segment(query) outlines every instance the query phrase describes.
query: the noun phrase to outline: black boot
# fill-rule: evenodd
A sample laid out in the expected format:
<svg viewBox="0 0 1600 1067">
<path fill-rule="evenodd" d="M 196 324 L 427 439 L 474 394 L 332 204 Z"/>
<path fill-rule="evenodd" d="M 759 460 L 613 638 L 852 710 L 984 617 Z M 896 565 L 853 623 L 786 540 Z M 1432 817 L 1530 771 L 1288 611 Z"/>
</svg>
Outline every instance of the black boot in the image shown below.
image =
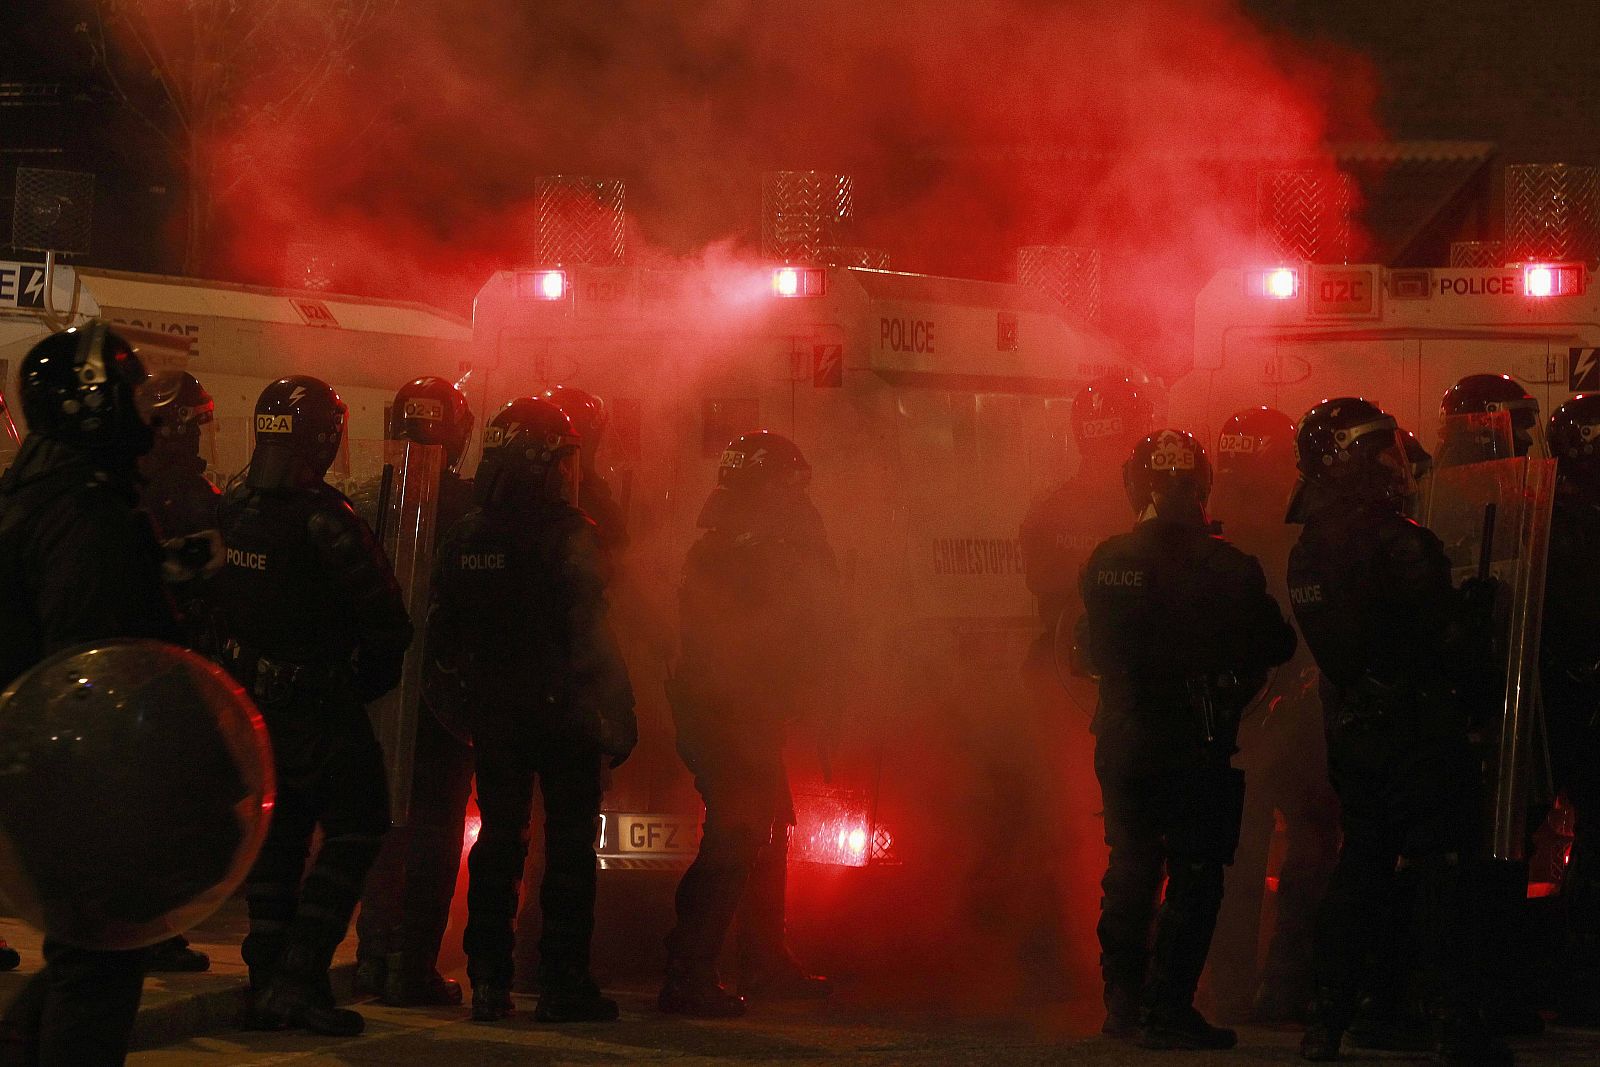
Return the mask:
<svg viewBox="0 0 1600 1067">
<path fill-rule="evenodd" d="M 386 975 L 380 998 L 382 1003 L 395 1007 L 456 1006 L 463 1003 L 463 993 L 460 983 L 442 976 L 432 964 L 426 961 L 418 961 L 401 953 L 391 953 L 386 960 Z"/>
<path fill-rule="evenodd" d="M 386 959 L 380 955 L 358 958 L 354 976 L 353 987 L 355 994 L 362 997 L 378 997 L 384 993 L 388 977 Z"/>
<path fill-rule="evenodd" d="M 1312 1061 L 1333 1061 L 1339 1059 L 1343 1037 L 1354 1013 L 1354 998 L 1320 989 L 1313 998 L 1308 1023 L 1300 1047 L 1300 1058 Z"/>
<path fill-rule="evenodd" d="M 1141 991 L 1136 987 L 1109 982 L 1105 987 L 1104 998 L 1106 1017 L 1101 1030 L 1102 1034 L 1120 1040 L 1131 1040 L 1138 1037 L 1144 1020 Z"/>
<path fill-rule="evenodd" d="M 150 951 L 147 968 L 150 972 L 171 973 L 201 973 L 209 970 L 211 961 L 207 955 L 192 948 L 185 938 L 178 936 L 154 946 Z"/>
<path fill-rule="evenodd" d="M 545 1023 L 606 1022 L 619 1018 L 619 1009 L 616 1001 L 603 995 L 592 978 L 585 976 L 580 979 L 559 981 L 545 980 L 541 985 L 541 991 L 535 1011 L 535 1020 Z"/>
<path fill-rule="evenodd" d="M 1448 1067 L 1509 1067 L 1513 1062 L 1513 1055 L 1496 1031 L 1475 1013 L 1460 1012 L 1448 1014 L 1437 1024 L 1437 1038 L 1432 1051 L 1435 1062 Z"/>
<path fill-rule="evenodd" d="M 732 1018 L 744 1015 L 746 1010 L 745 998 L 731 993 L 719 983 L 713 965 L 693 965 L 669 960 L 666 979 L 658 996 L 658 1008 L 664 1012 L 698 1018 Z"/>
<path fill-rule="evenodd" d="M 302 1029 L 321 1035 L 339 1037 L 354 1037 L 364 1032 L 364 1018 L 354 1010 L 323 1006 L 317 1003 L 318 998 L 312 988 L 286 981 L 280 978 L 257 1003 L 252 1015 L 251 1028 L 265 1030 Z"/>
<path fill-rule="evenodd" d="M 810 974 L 792 955 L 785 951 L 774 958 L 760 962 L 746 962 L 740 967 L 739 992 L 748 998 L 767 1000 L 824 1000 L 832 994 L 832 982 L 824 976 Z"/>
<path fill-rule="evenodd" d="M 1139 1043 L 1142 1048 L 1160 1050 L 1182 1049 L 1193 1050 L 1230 1050 L 1237 1044 L 1237 1035 L 1233 1029 L 1213 1026 L 1206 1021 L 1199 1011 L 1190 1006 L 1182 1008 L 1151 1007 L 1140 1034 Z"/>
<path fill-rule="evenodd" d="M 262 994 L 257 996 L 248 1021 L 251 1028 L 266 1030 L 303 1029 L 326 1036 L 347 1037 L 359 1035 L 364 1029 L 364 1019 L 357 1011 L 335 1007 L 327 981 L 327 954 L 319 953 L 304 945 L 291 945 L 284 953 L 275 974 Z"/>
<path fill-rule="evenodd" d="M 502 1020 L 513 1013 L 515 1007 L 508 986 L 497 983 L 483 983 L 473 982 L 472 994 L 471 1019 L 477 1022 L 494 1022 Z"/>
</svg>

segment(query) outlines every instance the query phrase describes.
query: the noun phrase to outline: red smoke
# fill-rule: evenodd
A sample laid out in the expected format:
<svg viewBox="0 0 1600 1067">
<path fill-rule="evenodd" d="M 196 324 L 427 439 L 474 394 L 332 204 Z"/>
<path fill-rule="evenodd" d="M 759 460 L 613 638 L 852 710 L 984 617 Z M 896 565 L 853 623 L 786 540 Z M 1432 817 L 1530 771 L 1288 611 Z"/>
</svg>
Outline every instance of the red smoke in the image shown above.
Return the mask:
<svg viewBox="0 0 1600 1067">
<path fill-rule="evenodd" d="M 368 33 L 313 107 L 286 121 L 227 127 L 211 152 L 219 165 L 220 224 L 213 270 L 278 282 L 288 242 L 318 243 L 339 260 L 339 287 L 404 295 L 462 310 L 491 267 L 532 257 L 531 181 L 542 173 L 583 173 L 625 177 L 640 244 L 682 254 L 729 235 L 754 245 L 762 169 L 840 169 L 858 179 L 858 243 L 890 249 L 897 269 L 1006 278 L 1020 243 L 1096 245 L 1108 255 L 1109 327 L 1126 337 L 1186 333 L 1192 279 L 1244 256 L 1253 228 L 1252 168 L 1317 159 L 1325 140 L 1372 137 L 1366 67 L 1348 56 L 1270 37 L 1226 0 L 1047 0 L 763 3 L 740 0 L 698 5 L 562 0 L 541 4 L 418 0 Z M 259 89 L 269 99 L 294 71 L 291 67 Z M 1132 285 L 1140 298 L 1120 309 L 1114 298 Z"/>
<path fill-rule="evenodd" d="M 210 272 L 279 284 L 289 243 L 312 243 L 336 260 L 336 288 L 465 310 L 492 268 L 533 258 L 533 179 L 556 172 L 626 178 L 633 255 L 755 252 L 762 170 L 839 170 L 857 178 L 858 244 L 889 249 L 896 269 L 1008 279 L 1018 244 L 1087 244 L 1105 253 L 1103 327 L 1156 360 L 1186 354 L 1195 291 L 1216 268 L 1250 259 L 1254 235 L 1253 175 L 1260 166 L 1327 165 L 1325 142 L 1377 137 L 1370 113 L 1374 92 L 1365 63 L 1325 47 L 1272 38 L 1227 0 L 897 0 L 719 0 L 693 5 L 642 0 L 412 0 L 362 39 L 313 106 L 276 121 L 226 124 L 201 146 L 215 167 L 218 225 Z M 1034 721 L 1039 709 L 993 708 L 999 698 L 957 678 L 940 693 L 932 720 L 946 733 L 897 738 L 893 757 L 918 776 L 908 809 L 884 814 L 898 836 L 940 858 L 941 879 L 895 886 L 887 911 L 835 927 L 855 951 L 898 962 L 910 985 L 956 1005 L 1011 1003 L 1028 991 L 1028 945 L 1060 936 L 1053 963 L 1073 971 L 1072 995 L 1095 993 L 1093 921 L 1103 860 L 1084 722 Z M 270 101 L 298 74 L 295 62 L 277 62 L 251 92 Z M 1062 930 L 1038 928 L 1053 908 Z"/>
</svg>

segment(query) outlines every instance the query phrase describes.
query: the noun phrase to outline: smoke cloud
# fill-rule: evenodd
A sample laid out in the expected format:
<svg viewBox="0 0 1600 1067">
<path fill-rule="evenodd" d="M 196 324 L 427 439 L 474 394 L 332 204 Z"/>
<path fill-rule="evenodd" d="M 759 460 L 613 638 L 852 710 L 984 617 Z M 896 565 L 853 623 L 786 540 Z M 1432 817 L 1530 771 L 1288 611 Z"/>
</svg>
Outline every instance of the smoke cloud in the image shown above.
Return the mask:
<svg viewBox="0 0 1600 1067">
<path fill-rule="evenodd" d="M 1372 76 L 1360 59 L 1319 44 L 1272 37 L 1228 0 L 790 0 L 663 4 L 656 0 L 412 0 L 361 36 L 312 106 L 280 119 L 223 125 L 204 145 L 218 210 L 213 271 L 271 284 L 282 281 L 287 246 L 312 243 L 336 262 L 336 287 L 464 311 L 491 270 L 533 259 L 533 179 L 556 172 L 626 178 L 633 257 L 696 257 L 721 265 L 756 255 L 761 171 L 805 168 L 853 174 L 859 218 L 852 243 L 889 250 L 897 269 L 1008 280 L 1019 244 L 1054 243 L 1099 247 L 1106 257 L 1102 328 L 1157 362 L 1186 352 L 1196 290 L 1215 269 L 1249 259 L 1255 241 L 1253 171 L 1262 165 L 1327 167 L 1326 141 L 1375 138 Z M 1039 975 L 1070 968 L 1070 995 L 1097 996 L 1093 926 L 1103 859 L 1085 719 L 1051 720 L 970 678 L 939 678 L 934 716 L 908 718 L 887 757 L 917 769 L 920 826 L 902 835 L 940 858 L 925 881 L 897 888 L 887 911 L 817 920 L 841 967 L 860 966 L 863 954 L 935 1001 L 988 1009 L 1040 990 Z M 253 89 L 260 105 L 280 95 L 293 65 Z M 685 528 L 660 534 L 681 546 Z M 837 531 L 852 515 L 826 516 Z"/>
<path fill-rule="evenodd" d="M 585 173 L 626 178 L 637 253 L 692 254 L 717 239 L 754 247 L 761 170 L 834 169 L 857 177 L 857 243 L 889 250 L 898 269 L 1005 279 L 1018 244 L 1061 243 L 1099 247 L 1131 286 L 1108 273 L 1108 329 L 1130 339 L 1186 334 L 1192 280 L 1245 256 L 1254 232 L 1251 169 L 1264 163 L 1325 165 L 1323 142 L 1373 136 L 1371 81 L 1362 62 L 1326 47 L 1271 38 L 1225 0 L 1052 0 L 757 3 L 753 0 L 664 5 L 638 0 L 599 5 L 573 0 L 538 4 L 414 0 L 365 34 L 313 106 L 288 120 L 222 128 L 220 143 L 205 146 L 218 165 L 219 267 L 263 281 L 279 281 L 288 243 L 314 243 L 336 259 L 340 281 L 462 309 L 491 267 L 532 259 L 532 179 L 543 173 Z M 282 85 L 262 85 L 264 101 Z"/>
</svg>

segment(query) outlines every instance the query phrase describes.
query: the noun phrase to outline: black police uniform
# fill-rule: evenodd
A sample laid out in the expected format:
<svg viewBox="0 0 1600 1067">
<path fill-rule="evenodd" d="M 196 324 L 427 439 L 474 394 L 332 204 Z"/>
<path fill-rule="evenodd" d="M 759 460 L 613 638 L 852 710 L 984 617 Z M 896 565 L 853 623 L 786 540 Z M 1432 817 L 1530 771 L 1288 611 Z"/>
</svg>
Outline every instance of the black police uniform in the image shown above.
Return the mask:
<svg viewBox="0 0 1600 1067">
<path fill-rule="evenodd" d="M 178 642 L 178 628 L 160 580 L 160 550 L 147 520 L 135 511 L 137 499 L 132 470 L 111 468 L 85 451 L 32 434 L 0 483 L 0 598 L 7 607 L 0 615 L 0 689 L 53 652 L 91 641 L 115 637 L 145 637 Z M 30 1061 L 48 1065 L 109 1064 L 122 1062 L 140 998 L 147 952 L 94 952 L 45 939 L 46 967 L 7 1012 L 37 1044 L 28 1050 Z"/>
<path fill-rule="evenodd" d="M 466 809 L 472 794 L 473 749 L 444 726 L 426 701 L 434 687 L 424 685 L 424 703 L 417 720 L 410 818 L 406 826 L 392 828 L 369 878 L 357 924 L 360 958 L 382 959 L 389 978 L 381 991 L 386 1001 L 405 1002 L 429 998 L 428 985 L 433 982 L 441 943 L 447 928 L 461 860 Z M 437 563 L 445 535 L 473 508 L 473 483 L 445 470 L 441 477 L 435 522 Z M 424 669 L 432 671 L 435 657 L 427 656 Z"/>
<path fill-rule="evenodd" d="M 714 986 L 715 962 L 737 916 L 742 987 L 755 984 L 763 973 L 798 974 L 784 939 L 784 905 L 789 833 L 795 811 L 782 757 L 787 724 L 811 708 L 835 663 L 834 639 L 839 621 L 837 564 L 816 510 L 801 493 L 775 514 L 753 522 L 717 522 L 689 549 L 680 590 L 681 647 L 672 700 L 678 749 L 705 804 L 705 820 L 698 854 L 676 889 L 676 923 L 667 938 L 670 982 L 679 977 Z M 717 489 L 720 501 L 732 503 L 746 490 Z"/>
<path fill-rule="evenodd" d="M 1254 1015 L 1266 1022 L 1303 1018 L 1312 994 L 1311 960 L 1316 913 L 1337 860 L 1339 837 L 1339 805 L 1328 779 L 1327 756 L 1314 660 L 1304 648 L 1277 670 L 1273 686 L 1240 723 L 1238 764 L 1246 773 L 1245 805 L 1236 862 L 1227 873 L 1224 899 L 1210 958 L 1210 985 L 1224 1015 Z M 1217 502 L 1229 539 L 1262 562 L 1271 592 L 1287 604 L 1286 574 L 1293 533 L 1281 520 L 1282 501 L 1269 493 L 1264 499 L 1237 499 L 1233 508 Z M 1269 854 L 1281 815 L 1285 842 L 1275 887 L 1272 931 L 1265 960 L 1258 966 Z M 1274 509 L 1269 516 L 1259 514 L 1263 507 Z"/>
<path fill-rule="evenodd" d="M 1589 1025 L 1600 1016 L 1600 492 L 1568 483 L 1561 485 L 1553 511 L 1541 643 L 1541 685 L 1556 789 L 1564 793 L 1574 809 L 1574 838 L 1560 893 L 1565 935 L 1560 1005 L 1564 1019 Z"/>
<path fill-rule="evenodd" d="M 1291 657 L 1296 636 L 1267 590 L 1260 564 L 1199 523 L 1179 523 L 1156 517 L 1102 543 L 1091 556 L 1082 578 L 1088 656 L 1101 678 L 1099 707 L 1094 722 L 1096 771 L 1101 785 L 1110 855 L 1098 928 L 1109 1016 L 1131 1023 L 1141 998 L 1153 1021 L 1182 1024 L 1193 1015 L 1192 1000 L 1208 951 L 1223 891 L 1224 868 L 1234 857 L 1243 800 L 1243 773 L 1230 767 L 1239 713 L 1264 682 L 1266 669 Z M 1151 953 L 1150 934 L 1164 877 L 1168 880 Z"/>
<path fill-rule="evenodd" d="M 583 467 L 578 493 L 579 509 L 592 521 L 595 534 L 603 551 L 609 585 L 614 592 L 609 613 L 619 629 L 625 627 L 627 621 L 619 616 L 619 609 L 625 609 L 626 602 L 614 599 L 616 587 L 613 583 L 629 542 L 625 511 L 612 492 L 609 482 L 592 467 Z M 516 945 L 515 972 L 523 976 L 518 982 L 519 991 L 537 991 L 538 944 L 529 939 L 524 939 Z M 520 902 L 516 923 L 518 929 L 532 929 L 542 924 L 539 898 L 534 894 L 526 894 Z M 545 857 L 541 848 L 530 848 L 522 879 L 529 884 L 543 881 Z"/>
<path fill-rule="evenodd" d="M 588 972 L 596 887 L 595 828 L 602 794 L 601 761 L 625 758 L 636 740 L 631 686 L 606 619 L 606 565 L 593 525 L 579 510 L 553 495 L 471 513 L 448 532 L 436 562 L 429 656 L 458 669 L 472 724 L 481 830 L 469 858 L 468 919 L 464 940 L 476 1011 L 482 990 L 509 995 L 513 977 L 513 924 L 528 845 L 533 783 L 536 777 L 545 802 L 545 871 L 540 893 L 544 923 L 539 945 L 541 990 L 588 1000 L 597 994 Z"/>
<path fill-rule="evenodd" d="M 1467 715 L 1453 692 L 1475 628 L 1463 597 L 1450 583 L 1450 565 L 1438 538 L 1388 505 L 1332 501 L 1312 511 L 1290 559 L 1289 582 L 1296 618 L 1321 670 L 1331 780 L 1341 803 L 1342 850 L 1317 922 L 1315 965 L 1318 990 L 1315 1019 L 1336 1032 L 1349 1024 L 1361 988 L 1365 964 L 1385 926 L 1380 920 L 1393 905 L 1397 867 L 1418 878 L 1422 892 L 1420 943 L 1431 952 L 1437 995 L 1445 1010 L 1459 1019 L 1472 1009 L 1460 867 L 1477 842 L 1479 769 L 1468 741 Z"/>
<path fill-rule="evenodd" d="M 613 493 L 607 480 L 595 470 L 587 468 L 583 471 L 579 491 L 579 507 L 593 521 L 602 545 L 614 559 L 626 550 L 628 542 L 625 512 Z"/>
<path fill-rule="evenodd" d="M 278 976 L 295 985 L 320 985 L 361 894 L 362 884 L 388 825 L 387 786 L 380 749 L 364 706 L 396 686 L 412 631 L 396 580 L 372 533 L 343 495 L 319 480 L 307 486 L 256 487 L 247 478 L 229 489 L 220 508 L 227 563 L 212 582 L 227 667 L 255 698 L 273 743 L 278 790 L 271 830 L 245 886 L 252 928 L 242 949 L 255 989 Z M 309 873 L 304 868 L 313 833 L 320 826 L 324 838 Z"/>
<path fill-rule="evenodd" d="M 204 477 L 205 463 L 200 456 L 166 456 L 158 452 L 151 454 L 154 461 L 143 466 L 142 471 L 144 484 L 141 493 L 141 505 L 151 518 L 163 538 L 184 537 L 217 527 L 218 506 L 221 498 L 221 491 Z"/>
</svg>

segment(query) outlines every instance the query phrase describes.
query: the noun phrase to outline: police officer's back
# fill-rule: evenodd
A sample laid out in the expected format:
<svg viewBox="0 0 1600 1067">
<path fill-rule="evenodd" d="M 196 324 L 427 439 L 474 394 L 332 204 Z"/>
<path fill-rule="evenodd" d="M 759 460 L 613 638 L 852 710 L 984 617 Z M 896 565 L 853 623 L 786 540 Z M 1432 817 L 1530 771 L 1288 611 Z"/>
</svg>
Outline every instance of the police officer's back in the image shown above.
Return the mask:
<svg viewBox="0 0 1600 1067">
<path fill-rule="evenodd" d="M 257 995 L 252 1023 L 263 1028 L 302 1027 L 333 1034 L 359 1033 L 363 1022 L 356 1012 L 335 1010 L 325 994 L 326 972 L 345 931 L 388 823 L 387 788 L 379 746 L 363 705 L 395 687 L 412 633 L 398 585 L 374 535 L 343 496 L 323 481 L 345 433 L 346 406 L 325 382 L 299 375 L 267 385 L 256 405 L 256 446 L 250 465 L 226 494 L 219 513 L 227 558 L 211 589 L 226 666 L 255 697 L 273 742 L 279 790 L 272 829 L 245 887 L 252 928 L 242 951 Z M 300 878 L 312 833 L 320 826 L 324 839 L 310 872 Z"/>
<path fill-rule="evenodd" d="M 160 579 L 160 551 L 147 519 L 137 511 L 136 459 L 149 449 L 154 435 L 136 399 L 147 379 L 130 345 L 99 322 L 43 339 L 24 359 L 20 373 L 23 408 L 30 432 L 0 484 L 0 667 L 0 689 L 52 653 L 90 641 L 120 636 L 179 640 L 176 623 Z M 146 962 L 144 951 L 100 953 L 45 939 L 46 968 L 12 1006 L 9 1015 L 23 1033 L 31 1055 L 44 1064 L 121 1063 L 139 1003 Z"/>
<path fill-rule="evenodd" d="M 1102 790 L 1110 858 L 1099 927 L 1109 1035 L 1130 1036 L 1143 1024 L 1141 1043 L 1154 1048 L 1228 1048 L 1236 1035 L 1208 1024 L 1191 1005 L 1221 904 L 1224 867 L 1233 860 L 1243 799 L 1243 775 L 1229 766 L 1239 714 L 1264 681 L 1266 669 L 1292 656 L 1296 638 L 1266 588 L 1260 564 L 1218 536 L 1204 514 L 1212 476 L 1204 450 L 1191 434 L 1167 429 L 1144 438 L 1124 467 L 1127 497 L 1140 521 L 1132 532 L 1113 536 L 1096 548 L 1082 574 L 1088 656 L 1100 677 L 1095 763 Z M 1168 882 L 1159 921 L 1154 909 L 1164 874 Z M 1153 960 L 1149 952 L 1152 922 L 1157 922 Z"/>
<path fill-rule="evenodd" d="M 1455 690 L 1477 648 L 1479 602 L 1453 589 L 1449 561 L 1437 536 L 1403 515 L 1414 489 L 1406 443 L 1393 418 L 1360 398 L 1338 398 L 1313 407 L 1299 423 L 1297 453 L 1302 480 L 1288 518 L 1305 526 L 1290 558 L 1290 589 L 1295 615 L 1321 671 L 1331 779 L 1340 798 L 1343 841 L 1339 861 L 1319 915 L 1315 952 L 1316 1000 L 1301 1051 L 1308 1060 L 1334 1059 L 1354 1014 L 1367 960 L 1385 926 L 1381 918 L 1394 903 L 1392 883 L 1398 869 L 1420 889 L 1421 944 L 1430 956 L 1440 1055 L 1448 1062 L 1508 1061 L 1510 1055 L 1483 1029 L 1473 986 L 1479 976 L 1469 958 L 1463 871 L 1476 843 L 1477 767 L 1467 739 L 1468 721 Z"/>
<path fill-rule="evenodd" d="M 788 725 L 803 714 L 834 711 L 825 683 L 837 669 L 840 622 L 837 567 L 821 519 L 806 493 L 812 470 L 795 443 L 780 435 L 761 430 L 735 439 L 723 453 L 715 486 L 697 521 L 704 532 L 688 552 L 680 591 L 681 653 L 669 692 L 680 753 L 706 805 L 705 827 L 697 855 L 676 893 L 676 923 L 667 938 L 668 972 L 657 1002 L 664 1011 L 707 1018 L 743 1014 L 746 995 L 764 998 L 819 998 L 831 992 L 828 979 L 809 974 L 790 952 L 785 937 L 785 894 L 789 828 L 795 819 L 782 753 Z M 716 965 L 726 936 L 737 918 L 741 996 L 721 986 Z"/>
<path fill-rule="evenodd" d="M 429 635 L 430 655 L 459 676 L 470 718 L 482 828 L 469 858 L 468 923 L 464 936 L 474 1019 L 493 1022 L 512 1011 L 513 925 L 527 848 L 532 786 L 538 780 L 545 804 L 544 924 L 540 939 L 540 1022 L 614 1020 L 618 1006 L 602 994 L 588 971 L 596 885 L 593 839 L 605 772 L 629 756 L 636 739 L 632 690 L 606 618 L 607 563 L 593 524 L 574 504 L 579 473 L 576 435 L 567 416 L 547 401 L 529 397 L 512 401 L 489 422 L 475 488 L 480 506 L 449 530 L 439 551 Z"/>
</svg>

